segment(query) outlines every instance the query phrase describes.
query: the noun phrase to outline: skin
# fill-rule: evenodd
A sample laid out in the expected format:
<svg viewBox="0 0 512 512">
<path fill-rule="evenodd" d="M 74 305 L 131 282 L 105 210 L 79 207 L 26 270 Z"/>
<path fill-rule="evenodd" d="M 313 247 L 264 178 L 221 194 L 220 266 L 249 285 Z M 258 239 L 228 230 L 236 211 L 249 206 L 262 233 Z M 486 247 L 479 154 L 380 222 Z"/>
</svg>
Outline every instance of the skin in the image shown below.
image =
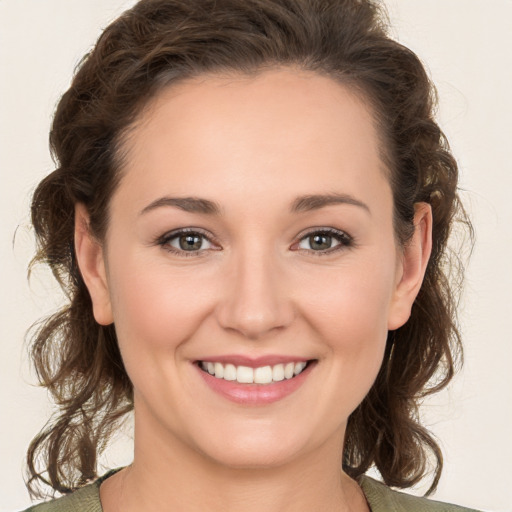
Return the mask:
<svg viewBox="0 0 512 512">
<path fill-rule="evenodd" d="M 406 248 L 397 247 L 392 223 L 393 201 L 370 108 L 347 88 L 323 76 L 282 67 L 252 76 L 212 76 L 182 83 L 160 93 L 144 113 L 124 145 L 128 151 L 122 180 L 110 203 L 111 218 L 105 241 L 99 242 L 89 234 L 87 213 L 82 204 L 76 208 L 76 250 L 81 271 L 91 294 L 96 320 L 101 324 L 115 323 L 124 364 L 135 389 L 135 453 L 133 465 L 105 481 L 100 490 L 104 510 L 253 511 L 369 510 L 360 488 L 339 469 L 347 418 L 368 393 L 382 362 L 387 332 L 405 324 L 422 281 L 431 246 L 431 211 L 427 204 L 416 205 L 415 234 Z M 224 354 L 255 356 L 277 354 L 317 360 L 301 387 L 285 398 L 263 406 L 236 404 L 206 387 L 194 361 Z M 179 247 L 176 239 L 159 244 L 163 235 L 179 228 L 197 228 L 208 237 L 191 257 L 169 252 L 169 245 Z M 219 204 L 221 215 L 193 213 L 166 204 L 143 210 L 164 196 L 204 198 Z M 338 203 L 308 211 L 290 212 L 290 205 L 301 195 L 340 193 L 365 205 Z M 339 230 L 351 238 L 349 245 L 332 239 L 331 250 L 315 251 L 307 235 L 324 228 Z"/>
</svg>

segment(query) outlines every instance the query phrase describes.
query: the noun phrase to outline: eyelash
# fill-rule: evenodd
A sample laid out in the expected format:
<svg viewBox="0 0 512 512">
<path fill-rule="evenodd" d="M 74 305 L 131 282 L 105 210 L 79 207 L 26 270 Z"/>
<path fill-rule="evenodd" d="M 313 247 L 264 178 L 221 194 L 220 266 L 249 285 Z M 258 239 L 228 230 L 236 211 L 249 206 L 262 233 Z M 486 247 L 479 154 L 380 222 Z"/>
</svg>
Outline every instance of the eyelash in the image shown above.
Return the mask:
<svg viewBox="0 0 512 512">
<path fill-rule="evenodd" d="M 311 237 L 315 235 L 322 235 L 330 237 L 336 240 L 339 244 L 327 250 L 315 251 L 311 249 L 298 249 L 299 252 L 305 251 L 309 254 L 316 256 L 326 256 L 340 251 L 346 249 L 354 247 L 355 243 L 353 238 L 345 232 L 332 228 L 323 228 L 319 229 L 313 230 L 300 235 L 299 241 L 293 244 L 294 246 L 298 244 L 303 240 Z"/>
<path fill-rule="evenodd" d="M 161 246 L 164 250 L 181 257 L 201 257 L 205 255 L 205 250 L 191 251 L 179 250 L 169 245 L 170 241 L 184 235 L 197 235 L 207 240 L 211 243 L 213 243 L 209 236 L 204 232 L 197 228 L 187 228 L 173 231 L 165 234 L 157 239 L 156 244 Z"/>
<path fill-rule="evenodd" d="M 301 235 L 298 241 L 293 244 L 294 247 L 302 241 L 315 235 L 322 235 L 330 237 L 336 240 L 339 244 L 327 250 L 315 251 L 311 249 L 297 249 L 298 252 L 306 252 L 315 256 L 323 256 L 332 254 L 341 250 L 353 247 L 355 245 L 354 240 L 351 236 L 344 232 L 333 228 L 321 228 L 323 229 L 312 230 Z M 156 240 L 156 245 L 159 245 L 167 251 L 180 257 L 202 257 L 208 249 L 193 251 L 187 251 L 175 248 L 169 245 L 170 241 L 187 234 L 200 236 L 211 243 L 216 243 L 204 232 L 197 228 L 190 228 L 188 229 L 181 229 L 167 233 Z"/>
</svg>

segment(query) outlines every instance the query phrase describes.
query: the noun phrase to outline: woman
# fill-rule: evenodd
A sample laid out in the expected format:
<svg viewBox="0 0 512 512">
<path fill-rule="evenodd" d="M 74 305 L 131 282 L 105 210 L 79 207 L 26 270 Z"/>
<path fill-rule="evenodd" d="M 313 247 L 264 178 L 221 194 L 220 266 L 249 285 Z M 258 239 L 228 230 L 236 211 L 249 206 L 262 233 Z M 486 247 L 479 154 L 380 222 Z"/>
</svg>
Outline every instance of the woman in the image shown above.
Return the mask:
<svg viewBox="0 0 512 512">
<path fill-rule="evenodd" d="M 67 495 L 36 510 L 267 510 L 377 511 L 386 510 L 462 510 L 456 507 L 401 494 L 387 487 L 410 488 L 427 473 L 429 453 L 436 460 L 431 491 L 436 488 L 443 461 L 439 447 L 417 419 L 417 400 L 449 383 L 460 349 L 452 291 L 446 275 L 446 243 L 454 218 L 466 219 L 457 197 L 457 166 L 433 117 L 433 89 L 417 56 L 387 36 L 382 15 L 373 3 L 354 0 L 143 0 L 108 27 L 82 65 L 56 112 L 50 140 L 59 168 L 39 184 L 33 199 L 32 217 L 40 245 L 39 260 L 48 262 L 70 297 L 70 306 L 44 324 L 34 339 L 33 358 L 42 381 L 61 404 L 60 415 L 34 439 L 27 456 L 32 488 L 40 481 Z M 135 421 L 135 451 L 132 465 L 96 480 L 96 458 L 120 420 L 133 408 Z M 381 474 L 386 486 L 363 475 L 373 464 Z"/>
</svg>

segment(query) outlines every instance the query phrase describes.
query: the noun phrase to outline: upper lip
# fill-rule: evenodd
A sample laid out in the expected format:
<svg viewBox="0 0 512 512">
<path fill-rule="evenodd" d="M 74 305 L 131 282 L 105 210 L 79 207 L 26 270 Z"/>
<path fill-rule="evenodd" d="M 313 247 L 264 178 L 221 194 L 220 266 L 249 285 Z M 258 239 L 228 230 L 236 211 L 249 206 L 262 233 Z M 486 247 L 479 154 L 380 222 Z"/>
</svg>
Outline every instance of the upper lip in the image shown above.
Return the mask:
<svg viewBox="0 0 512 512">
<path fill-rule="evenodd" d="M 234 355 L 224 355 L 212 356 L 198 359 L 197 361 L 227 364 L 232 364 L 235 366 L 244 366 L 254 368 L 266 366 L 273 366 L 279 364 L 306 362 L 310 360 L 309 358 L 298 356 L 276 355 L 268 355 L 256 357 L 251 357 L 233 354 Z"/>
</svg>

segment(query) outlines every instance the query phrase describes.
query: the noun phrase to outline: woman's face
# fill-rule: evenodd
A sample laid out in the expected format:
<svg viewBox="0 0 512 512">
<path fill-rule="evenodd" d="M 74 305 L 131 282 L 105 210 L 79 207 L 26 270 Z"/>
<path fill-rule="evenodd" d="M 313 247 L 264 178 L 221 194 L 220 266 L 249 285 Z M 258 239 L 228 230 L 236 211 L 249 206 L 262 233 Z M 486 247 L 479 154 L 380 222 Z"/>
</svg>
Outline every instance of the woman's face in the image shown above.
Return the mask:
<svg viewBox="0 0 512 512">
<path fill-rule="evenodd" d="M 251 77 L 204 77 L 166 89 L 153 102 L 125 141 L 126 159 L 122 180 L 110 203 L 110 222 L 104 245 L 96 261 L 97 278 L 87 278 L 99 323 L 114 322 L 124 363 L 135 390 L 136 445 L 151 441 L 160 451 L 171 445 L 231 467 L 256 467 L 281 464 L 327 447 L 341 449 L 347 419 L 369 390 L 381 365 L 388 329 L 396 328 L 406 320 L 411 301 L 404 291 L 404 253 L 394 244 L 392 195 L 380 154 L 379 142 L 369 108 L 348 89 L 326 77 L 282 68 Z"/>
</svg>

